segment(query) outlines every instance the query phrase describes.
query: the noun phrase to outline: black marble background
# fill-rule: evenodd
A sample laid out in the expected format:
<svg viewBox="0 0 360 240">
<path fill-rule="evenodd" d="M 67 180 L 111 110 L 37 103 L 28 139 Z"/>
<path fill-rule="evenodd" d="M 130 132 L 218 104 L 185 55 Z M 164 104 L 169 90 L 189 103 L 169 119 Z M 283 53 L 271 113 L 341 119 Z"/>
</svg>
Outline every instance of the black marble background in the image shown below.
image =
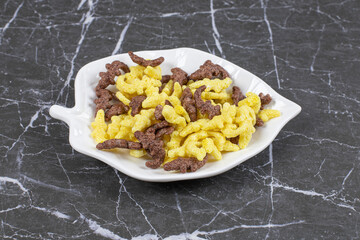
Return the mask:
<svg viewBox="0 0 360 240">
<path fill-rule="evenodd" d="M 60 1 L 0 0 L 0 35 L 0 104 L 1 108 L 0 129 L 0 238 L 11 239 L 247 239 L 359 239 L 360 225 L 360 95 L 360 0 L 328 1 L 265 1 L 126 1 Z M 221 175 L 207 179 L 170 183 L 147 183 L 130 178 L 97 160 L 74 151 L 69 144 L 67 124 L 50 118 L 48 111 L 51 105 L 56 104 L 72 107 L 74 103 L 73 81 L 78 70 L 87 63 L 99 58 L 131 50 L 167 49 L 178 47 L 193 47 L 221 56 L 259 76 L 281 94 L 302 106 L 302 112 L 283 129 L 270 147 L 245 163 Z"/>
</svg>

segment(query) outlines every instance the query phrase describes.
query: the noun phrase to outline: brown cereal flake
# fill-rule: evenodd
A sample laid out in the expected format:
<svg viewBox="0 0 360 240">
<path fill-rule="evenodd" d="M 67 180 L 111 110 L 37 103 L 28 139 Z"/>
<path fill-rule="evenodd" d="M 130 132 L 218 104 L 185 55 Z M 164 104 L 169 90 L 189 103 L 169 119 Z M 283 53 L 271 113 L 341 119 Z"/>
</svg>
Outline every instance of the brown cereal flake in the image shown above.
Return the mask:
<svg viewBox="0 0 360 240">
<path fill-rule="evenodd" d="M 194 172 L 198 170 L 200 168 L 204 166 L 207 161 L 208 157 L 208 155 L 206 155 L 204 159 L 201 161 L 200 162 L 197 158 L 191 157 L 189 158 L 185 158 L 181 157 L 174 160 L 163 165 L 165 171 L 179 171 L 182 173 L 186 173 L 187 171 Z"/>
<path fill-rule="evenodd" d="M 166 153 L 163 146 L 163 141 L 159 138 L 166 134 L 170 134 L 174 130 L 167 121 L 163 121 L 153 125 L 148 128 L 143 132 L 137 130 L 134 134 L 148 154 L 152 157 L 154 161 L 150 161 L 146 162 L 146 166 L 154 169 L 160 167 L 165 157 Z"/>
<path fill-rule="evenodd" d="M 177 68 L 172 68 L 171 71 L 173 73 L 171 77 L 171 78 L 174 82 L 175 85 L 175 82 L 177 82 L 182 86 L 188 82 L 188 77 L 187 73 L 180 68 L 176 67 Z"/>
<path fill-rule="evenodd" d="M 197 88 L 194 94 L 195 103 L 197 108 L 198 109 L 199 109 L 201 114 L 209 113 L 208 114 L 209 119 L 212 119 L 214 116 L 219 115 L 221 114 L 220 107 L 219 105 L 213 106 L 215 105 L 212 105 L 210 100 L 208 100 L 205 102 L 201 99 L 201 95 L 202 93 L 206 88 L 206 86 L 204 85 L 198 88 Z"/>
<path fill-rule="evenodd" d="M 105 66 L 109 73 L 110 72 L 117 76 L 121 75 L 121 73 L 120 69 L 124 71 L 125 73 L 129 73 L 130 71 L 129 67 L 124 63 L 117 60 L 115 61 L 113 61 L 110 65 L 109 63 L 105 65 Z"/>
<path fill-rule="evenodd" d="M 146 60 L 143 58 L 138 56 L 131 51 L 128 52 L 128 53 L 130 57 L 133 62 L 145 67 L 149 66 L 154 67 L 158 66 L 159 65 L 164 61 L 164 57 L 160 57 L 152 60 Z"/>
<path fill-rule="evenodd" d="M 153 125 L 146 129 L 145 133 L 151 135 L 154 140 L 156 137 L 155 135 L 157 130 L 164 129 L 162 128 L 169 127 L 170 125 L 167 121 L 163 120 L 165 121 L 162 121 Z"/>
<path fill-rule="evenodd" d="M 154 111 L 155 119 L 160 120 L 164 120 L 164 118 L 162 114 L 163 106 L 161 105 L 157 105 L 155 108 L 155 113 Z M 165 105 L 169 105 L 169 106 L 173 107 L 169 100 L 165 100 Z"/>
<path fill-rule="evenodd" d="M 156 169 L 156 168 L 160 167 L 164 160 L 166 153 L 163 147 L 163 141 L 158 139 L 155 139 L 154 134 L 151 134 L 139 131 L 136 131 L 134 134 L 148 154 L 152 157 L 153 161 L 150 161 L 146 162 L 146 166 L 150 168 Z"/>
<path fill-rule="evenodd" d="M 193 97 L 193 95 L 190 89 L 188 87 L 184 89 L 180 98 L 181 103 L 185 110 L 188 112 L 191 122 L 193 122 L 197 120 L 197 111 L 195 101 Z"/>
<path fill-rule="evenodd" d="M 129 104 L 129 106 L 130 106 L 132 110 L 131 111 L 131 116 L 135 116 L 135 115 L 140 113 L 142 107 L 142 103 L 146 98 L 146 96 L 138 95 L 140 96 L 136 96 L 132 98 Z"/>
<path fill-rule="evenodd" d="M 123 148 L 129 149 L 133 149 L 137 150 L 142 149 L 142 147 L 141 143 L 138 142 L 128 141 L 124 139 L 110 139 L 96 145 L 96 148 L 100 150 L 104 149 Z"/>
<path fill-rule="evenodd" d="M 98 110 L 103 109 L 104 111 L 104 112 L 111 107 L 110 101 L 113 99 L 113 96 L 109 90 L 105 89 L 100 89 L 96 92 L 98 97 L 98 98 L 94 100 L 94 102 L 96 105 L 96 114 Z"/>
<path fill-rule="evenodd" d="M 121 73 L 120 69 L 124 71 L 126 73 L 130 72 L 130 71 L 127 65 L 124 63 L 117 60 L 115 61 L 113 61 L 110 65 L 109 63 L 105 66 L 107 70 L 107 72 L 100 72 L 99 75 L 101 79 L 100 79 L 98 84 L 96 88 L 96 90 L 101 89 L 105 89 L 107 86 L 116 84 L 114 79 L 116 75 L 117 76 L 121 75 Z"/>
<path fill-rule="evenodd" d="M 109 110 L 105 112 L 105 120 L 108 121 L 110 120 L 112 116 L 120 115 L 125 113 L 128 112 L 129 108 L 129 107 L 120 101 L 119 102 L 111 106 Z"/>
<path fill-rule="evenodd" d="M 256 121 L 255 126 L 260 127 L 264 125 L 264 123 L 262 119 L 258 117 L 256 117 Z"/>
<path fill-rule="evenodd" d="M 164 120 L 164 118 L 162 114 L 163 106 L 161 105 L 157 105 L 155 109 L 154 116 L 155 114 L 155 119 L 160 120 Z"/>
<path fill-rule="evenodd" d="M 260 108 L 261 110 L 264 109 L 264 106 L 269 104 L 272 100 L 271 96 L 268 94 L 265 95 L 261 92 L 259 95 L 261 102 L 261 108 Z"/>
<path fill-rule="evenodd" d="M 244 98 L 245 100 L 245 97 L 239 87 L 235 86 L 233 86 L 232 98 L 234 106 L 235 105 L 237 105 L 239 101 L 243 100 Z"/>
<path fill-rule="evenodd" d="M 161 81 L 162 84 L 164 84 L 168 83 L 171 79 L 171 75 L 163 75 Z"/>
<path fill-rule="evenodd" d="M 166 153 L 164 147 L 164 143 L 161 139 L 156 137 L 156 136 L 159 132 L 159 137 L 161 137 L 169 132 L 171 133 L 172 132 L 170 128 L 167 128 L 171 125 L 166 121 L 162 121 L 160 122 L 155 124 L 147 128 L 144 132 L 136 131 L 134 134 L 141 144 L 146 151 L 154 161 L 150 161 L 146 162 L 146 166 L 150 168 L 155 168 L 153 169 L 160 167 L 163 162 L 165 158 Z M 168 130 L 164 130 L 160 132 L 163 128 Z"/>
<path fill-rule="evenodd" d="M 105 89 L 103 89 L 99 88 L 101 89 L 96 89 L 96 96 L 99 98 L 104 98 L 110 100 L 108 101 L 112 100 L 114 95 L 113 96 L 113 92 L 110 92 L 112 91 Z"/>
<path fill-rule="evenodd" d="M 237 137 L 229 138 L 230 142 L 234 144 L 238 144 L 239 142 L 239 136 L 235 136 Z"/>
<path fill-rule="evenodd" d="M 156 139 L 160 139 L 161 138 L 165 135 L 169 135 L 174 131 L 174 127 L 170 126 L 168 127 L 162 128 L 157 131 L 155 137 Z"/>
<path fill-rule="evenodd" d="M 99 82 L 96 88 L 96 90 L 100 89 L 104 89 L 108 86 L 110 85 L 114 85 L 115 83 L 115 79 L 114 81 L 115 75 L 113 72 L 100 72 L 99 74 L 100 78 Z"/>
<path fill-rule="evenodd" d="M 200 66 L 201 67 L 189 76 L 189 79 L 195 80 L 201 80 L 205 78 L 213 79 L 215 78 L 224 79 L 230 76 L 229 74 L 224 68 L 217 64 L 212 63 L 210 60 L 206 60 L 204 64 Z"/>
<path fill-rule="evenodd" d="M 165 87 L 167 83 L 171 80 L 171 75 L 163 75 L 161 80 L 161 84 L 162 84 L 159 89 L 159 92 L 163 92 L 162 91 Z"/>
<path fill-rule="evenodd" d="M 169 100 L 165 100 L 165 105 L 169 105 L 169 106 L 173 107 L 173 106 L 170 102 Z"/>
<path fill-rule="evenodd" d="M 106 112 L 108 119 L 109 119 L 118 112 L 122 112 L 122 111 L 126 110 L 127 106 L 125 107 L 122 105 L 123 103 L 116 98 L 114 93 L 106 89 L 110 85 L 115 85 L 115 79 L 114 81 L 115 76 L 121 75 L 120 69 L 126 73 L 130 71 L 128 67 L 125 63 L 115 60 L 110 64 L 106 64 L 107 72 L 99 72 L 100 79 L 95 89 L 96 94 L 98 98 L 94 100 L 96 107 L 95 116 L 98 110 L 102 109 Z M 114 99 L 120 102 L 114 108 L 110 101 Z M 108 111 L 112 108 L 111 112 L 107 113 L 107 109 Z"/>
</svg>

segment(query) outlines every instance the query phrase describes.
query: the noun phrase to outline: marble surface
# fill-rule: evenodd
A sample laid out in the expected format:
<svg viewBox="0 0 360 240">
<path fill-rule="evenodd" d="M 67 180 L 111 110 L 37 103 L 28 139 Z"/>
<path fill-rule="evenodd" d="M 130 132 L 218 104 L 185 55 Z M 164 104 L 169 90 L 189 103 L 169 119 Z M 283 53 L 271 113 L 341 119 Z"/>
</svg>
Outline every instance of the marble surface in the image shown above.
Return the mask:
<svg viewBox="0 0 360 240">
<path fill-rule="evenodd" d="M 360 2 L 356 0 L 332 1 L 194 1 L 64 1 L 3 0 L 0 4 L 0 80 L 1 127 L 0 132 L 0 238 L 5 239 L 271 239 L 359 239 L 360 223 L 360 109 L 359 83 L 360 69 Z M 69 107 L 74 105 L 73 82 L 77 72 L 87 62 L 121 52 L 171 48 L 191 47 L 207 51 L 222 57 L 256 74 L 281 94 L 303 106 L 302 112 L 283 129 L 270 147 L 243 164 L 221 175 L 206 179 L 162 184 L 142 182 L 128 177 L 97 160 L 74 151 L 69 144 L 67 124 L 50 118 L 48 111 L 51 105 L 57 104 Z"/>
</svg>

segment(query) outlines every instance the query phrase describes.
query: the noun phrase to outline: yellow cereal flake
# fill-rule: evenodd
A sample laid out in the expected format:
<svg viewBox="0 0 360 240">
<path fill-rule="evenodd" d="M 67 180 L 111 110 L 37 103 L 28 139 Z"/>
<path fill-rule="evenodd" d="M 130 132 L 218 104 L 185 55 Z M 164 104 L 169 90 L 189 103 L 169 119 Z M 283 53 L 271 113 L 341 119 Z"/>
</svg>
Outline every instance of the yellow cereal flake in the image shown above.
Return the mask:
<svg viewBox="0 0 360 240">
<path fill-rule="evenodd" d="M 162 166 L 167 163 L 172 161 L 176 159 L 177 158 L 171 158 L 166 155 L 163 163 Z"/>
<path fill-rule="evenodd" d="M 158 92 L 153 92 L 153 94 L 152 94 L 145 99 L 142 103 L 142 107 L 145 108 L 154 108 L 158 105 L 160 105 L 164 103 L 167 98 L 168 100 L 168 96 L 167 94 L 163 92 L 159 94 Z"/>
<path fill-rule="evenodd" d="M 243 106 L 237 108 L 237 114 L 236 112 L 235 122 L 238 124 L 240 124 L 245 121 L 251 121 L 254 126 L 256 122 L 256 117 L 255 113 L 253 109 L 247 105 L 243 105 Z"/>
<path fill-rule="evenodd" d="M 133 122 L 134 122 L 132 129 L 133 134 L 134 133 L 137 131 L 143 131 L 145 130 L 152 125 L 152 120 L 154 120 L 154 113 L 155 109 L 150 109 L 148 110 L 142 110 L 141 109 L 140 114 L 135 115 L 134 118 Z"/>
<path fill-rule="evenodd" d="M 145 93 L 147 97 L 154 96 L 155 96 L 159 95 L 159 88 L 157 87 L 151 86 L 145 90 Z"/>
<path fill-rule="evenodd" d="M 123 93 L 124 92 L 129 93 L 127 94 L 132 94 L 136 93 L 136 89 L 131 86 L 134 84 L 129 84 L 125 82 L 125 75 L 121 75 L 117 78 L 116 83 L 116 87 L 119 91 Z"/>
<path fill-rule="evenodd" d="M 187 155 L 190 157 L 195 157 L 200 161 L 204 159 L 206 155 L 206 150 L 202 147 L 198 147 L 196 143 L 197 142 L 191 142 L 187 144 L 185 150 L 186 148 Z"/>
<path fill-rule="evenodd" d="M 237 112 L 237 109 L 235 105 L 230 105 L 229 103 L 225 103 L 222 108 L 221 111 L 221 115 L 223 119 L 223 121 L 227 123 L 231 123 L 234 122 L 235 117 Z"/>
<path fill-rule="evenodd" d="M 198 119 L 198 120 L 194 122 L 189 122 L 191 123 L 187 124 L 185 128 L 181 131 L 180 136 L 184 137 L 192 133 L 200 131 L 205 124 L 205 123 L 209 121 L 206 119 Z"/>
<path fill-rule="evenodd" d="M 138 78 L 141 79 L 144 74 L 145 67 L 141 66 L 142 65 L 139 65 L 135 66 L 131 66 L 130 69 L 130 76 L 131 74 L 134 78 Z"/>
<path fill-rule="evenodd" d="M 216 160 L 221 160 L 222 156 L 221 153 L 216 146 L 214 142 L 211 138 L 207 138 L 202 141 L 202 145 L 207 153 L 211 154 Z"/>
<path fill-rule="evenodd" d="M 218 93 L 216 92 L 202 92 L 201 96 L 203 100 L 224 100 L 224 102 L 229 101 L 230 101 L 231 97 L 231 95 L 225 91 L 224 90 Z"/>
<path fill-rule="evenodd" d="M 248 122 L 246 122 L 239 128 L 241 128 L 241 132 L 239 138 L 239 145 L 240 149 L 244 149 L 249 143 L 251 139 L 252 135 L 255 131 L 255 129 L 253 125 Z"/>
<path fill-rule="evenodd" d="M 175 112 L 179 115 L 184 117 L 187 123 L 188 121 L 188 124 L 191 120 L 189 115 L 185 109 L 180 105 L 176 105 L 175 107 L 174 105 Z"/>
<path fill-rule="evenodd" d="M 162 114 L 164 116 L 165 120 L 169 122 L 170 123 L 180 126 L 182 128 L 186 126 L 186 122 L 185 118 L 176 113 L 175 109 L 172 107 L 168 105 L 166 105 L 163 107 Z"/>
<path fill-rule="evenodd" d="M 168 99 L 173 106 L 181 106 L 181 102 L 179 98 L 175 96 L 169 96 L 169 97 Z"/>
<path fill-rule="evenodd" d="M 173 80 L 171 80 L 167 83 L 166 84 L 162 91 L 163 92 L 167 94 L 169 96 L 171 95 L 173 87 Z"/>
<path fill-rule="evenodd" d="M 132 131 L 131 127 L 128 127 L 122 126 L 120 127 L 118 132 L 114 138 L 116 139 L 120 139 L 133 140 L 135 138 L 132 132 Z"/>
<path fill-rule="evenodd" d="M 207 137 L 208 135 L 209 134 L 205 131 L 201 130 L 202 131 L 199 131 L 190 135 L 184 142 L 184 146 L 185 145 L 191 142 L 197 142 Z"/>
<path fill-rule="evenodd" d="M 181 102 L 179 98 L 175 96 L 170 96 L 168 99 L 174 108 L 176 113 L 179 115 L 184 117 L 187 122 L 189 122 L 191 121 L 189 116 L 187 112 L 181 104 Z"/>
<path fill-rule="evenodd" d="M 271 109 L 264 109 L 259 112 L 258 117 L 264 122 L 266 122 L 273 118 L 279 117 L 281 115 L 280 111 Z"/>
<path fill-rule="evenodd" d="M 142 103 L 142 109 L 138 115 L 131 116 L 130 112 L 117 116 L 113 116 L 110 123 L 105 123 L 105 114 L 103 110 L 98 111 L 94 120 L 91 124 L 92 130 L 91 136 L 99 143 L 109 139 L 125 139 L 131 141 L 138 141 L 133 134 L 137 131 L 145 131 L 148 127 L 160 121 L 155 119 L 154 112 L 157 105 L 163 105 L 162 116 L 176 129 L 170 134 L 163 137 L 164 146 L 166 153 L 164 163 L 170 162 L 179 157 L 194 157 L 201 161 L 208 154 L 212 155 L 216 161 L 222 159 L 222 152 L 237 151 L 246 147 L 249 143 L 255 130 L 256 117 L 266 122 L 273 118 L 280 116 L 280 111 L 269 109 L 260 110 L 261 102 L 257 94 L 250 92 L 246 93 L 246 98 L 240 101 L 237 105 L 233 105 L 231 94 L 228 88 L 232 82 L 231 78 L 219 79 L 205 79 L 197 81 L 190 80 L 187 84 L 182 86 L 177 82 L 169 81 L 160 92 L 162 73 L 160 66 L 152 67 L 144 67 L 139 65 L 130 67 L 130 72 L 116 78 L 116 97 L 128 106 L 133 97 L 144 94 L 146 98 Z M 191 122 L 189 115 L 181 103 L 180 98 L 184 89 L 188 86 L 193 94 L 202 85 L 207 86 L 200 96 L 204 101 L 210 100 L 213 105 L 221 105 L 221 114 L 211 119 L 197 111 L 198 121 Z M 139 158 L 146 155 L 146 150 L 130 150 L 130 155 Z M 239 136 L 238 144 L 233 143 L 228 139 Z M 165 100 L 169 100 L 172 106 L 165 105 Z"/>
<path fill-rule="evenodd" d="M 129 105 L 130 101 L 124 94 L 119 91 L 116 93 L 116 97 L 122 102 L 126 105 Z"/>
<path fill-rule="evenodd" d="M 225 142 L 226 144 L 226 139 L 224 135 L 221 132 L 209 131 L 207 132 L 209 137 L 211 137 L 214 142 L 215 145 L 219 151 L 223 151 L 224 150 Z"/>
<path fill-rule="evenodd" d="M 205 92 L 208 92 L 212 90 L 216 92 L 216 93 L 220 93 L 223 90 L 229 87 L 232 82 L 233 81 L 229 78 L 226 78 L 222 80 L 218 79 L 211 79 L 205 78 L 205 79 L 189 84 L 189 87 L 192 89 L 196 89 L 204 85 L 206 85 L 207 89 L 206 87 Z"/>
<path fill-rule="evenodd" d="M 237 144 L 233 144 L 233 143 L 227 140 L 226 141 L 224 145 L 223 151 L 226 151 L 231 152 L 240 150 L 240 148 Z"/>
<path fill-rule="evenodd" d="M 224 119 L 222 115 L 217 115 L 219 116 L 212 117 L 214 118 L 210 120 L 206 119 L 207 120 L 205 124 L 204 124 L 202 129 L 205 130 L 213 130 L 222 129 L 224 126 Z"/>
<path fill-rule="evenodd" d="M 170 158 L 179 157 L 195 157 L 199 160 L 201 160 L 205 157 L 206 153 L 205 149 L 199 146 L 201 146 L 202 145 L 201 140 L 207 137 L 207 133 L 204 131 L 199 131 L 201 132 L 194 133 L 187 137 L 182 146 L 175 148 L 172 149 L 168 151 L 168 155 Z"/>
<path fill-rule="evenodd" d="M 235 124 L 225 124 L 225 127 L 221 129 L 221 131 L 224 135 L 224 136 L 228 138 L 232 138 L 237 136 L 241 134 L 240 133 L 244 130 L 242 129 Z"/>
<path fill-rule="evenodd" d="M 182 89 L 181 85 L 177 82 L 175 82 L 174 86 L 174 90 L 172 94 L 172 96 L 174 96 L 180 99 L 182 93 Z"/>
<path fill-rule="evenodd" d="M 249 92 L 247 93 L 246 94 L 246 98 L 238 102 L 238 107 L 244 106 L 246 105 L 250 107 L 254 110 L 255 113 L 258 113 L 260 109 L 261 105 L 261 101 L 258 95 L 254 93 L 250 92 Z"/>
<path fill-rule="evenodd" d="M 91 123 L 91 127 L 93 128 L 93 133 L 92 131 L 91 135 L 95 140 L 98 143 L 102 142 L 109 139 L 109 137 L 106 131 L 108 127 L 105 121 L 105 114 L 103 110 L 101 108 L 97 113 L 95 119 L 94 118 L 94 122 Z"/>
<path fill-rule="evenodd" d="M 116 135 L 118 132 L 120 128 L 121 116 L 113 116 L 111 119 L 111 123 L 109 124 L 108 125 L 107 133 L 110 139 L 113 139 Z"/>
<path fill-rule="evenodd" d="M 157 79 L 149 77 L 148 75 L 144 75 L 143 74 L 141 78 L 138 77 L 138 73 L 131 74 L 131 72 L 124 75 L 121 75 L 117 78 L 116 83 L 116 88 L 122 93 L 133 94 L 142 95 L 148 88 L 155 87 L 160 87 L 161 85 L 161 81 Z"/>
<path fill-rule="evenodd" d="M 185 157 L 183 156 L 185 156 L 185 152 L 186 152 L 185 146 L 181 146 L 183 147 L 180 147 L 168 150 L 167 154 L 169 158 Z"/>
<path fill-rule="evenodd" d="M 130 150 L 130 155 L 134 157 L 140 158 L 146 155 L 146 151 L 143 149 L 139 149 L 141 150 Z"/>
<path fill-rule="evenodd" d="M 183 137 L 181 137 L 179 131 L 175 131 L 169 136 L 171 137 L 169 142 L 166 145 L 167 148 L 170 149 L 174 149 L 180 147 L 181 143 L 183 139 Z"/>
<path fill-rule="evenodd" d="M 161 80 L 162 76 L 161 74 L 161 70 L 160 66 L 153 67 L 149 66 L 144 70 L 144 73 L 151 78 L 159 80 Z"/>
<path fill-rule="evenodd" d="M 91 134 L 91 135 L 94 139 L 96 142 L 96 143 L 100 143 L 105 141 L 108 140 L 108 136 L 106 132 L 100 129 L 94 129 L 92 133 Z"/>
<path fill-rule="evenodd" d="M 157 79 L 151 78 L 146 75 L 144 75 L 140 83 L 141 83 L 138 88 L 143 88 L 144 92 L 147 88 L 154 87 L 160 87 L 161 85 L 161 81 Z M 135 85 L 134 87 L 136 87 Z"/>
<path fill-rule="evenodd" d="M 131 115 L 125 115 L 123 120 L 121 122 L 121 127 L 130 127 L 130 128 L 134 125 L 133 118 Z"/>
</svg>

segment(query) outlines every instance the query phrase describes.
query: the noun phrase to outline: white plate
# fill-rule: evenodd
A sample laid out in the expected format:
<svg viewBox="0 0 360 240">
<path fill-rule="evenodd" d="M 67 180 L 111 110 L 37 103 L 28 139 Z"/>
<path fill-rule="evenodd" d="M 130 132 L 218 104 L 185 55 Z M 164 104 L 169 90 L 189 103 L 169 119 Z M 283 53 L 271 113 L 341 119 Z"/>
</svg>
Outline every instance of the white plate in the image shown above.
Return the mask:
<svg viewBox="0 0 360 240">
<path fill-rule="evenodd" d="M 161 66 L 164 74 L 171 74 L 170 69 L 174 67 L 180 67 L 188 73 L 192 73 L 202 64 L 209 59 L 214 63 L 218 64 L 225 68 L 229 73 L 235 85 L 239 86 L 243 93 L 249 92 L 270 94 L 273 100 L 269 108 L 280 110 L 281 116 L 266 123 L 264 127 L 257 128 L 249 145 L 243 150 L 223 154 L 223 159 L 216 162 L 210 162 L 196 172 L 183 174 L 164 171 L 163 168 L 153 169 L 145 167 L 145 160 L 132 157 L 128 154 L 128 150 L 122 150 L 115 154 L 111 152 L 101 151 L 96 149 L 96 144 L 90 135 L 91 131 L 90 125 L 94 118 L 95 105 L 92 101 L 96 98 L 94 89 L 99 80 L 98 73 L 102 71 L 106 71 L 105 64 L 110 63 L 115 60 L 119 60 L 129 65 L 135 65 L 127 54 L 121 54 L 104 58 L 87 64 L 79 70 L 75 80 L 75 106 L 71 109 L 55 105 L 50 108 L 50 115 L 67 123 L 70 131 L 69 137 L 69 141 L 72 147 L 79 152 L 98 159 L 122 172 L 127 175 L 140 180 L 152 182 L 167 182 L 203 178 L 220 174 L 240 164 L 265 149 L 275 138 L 284 125 L 301 111 L 301 107 L 295 103 L 283 97 L 273 90 L 270 86 L 253 74 L 230 62 L 221 58 L 199 50 L 190 48 L 177 48 L 177 49 L 136 52 L 146 59 L 153 59 L 162 56 L 166 59 Z"/>
</svg>

